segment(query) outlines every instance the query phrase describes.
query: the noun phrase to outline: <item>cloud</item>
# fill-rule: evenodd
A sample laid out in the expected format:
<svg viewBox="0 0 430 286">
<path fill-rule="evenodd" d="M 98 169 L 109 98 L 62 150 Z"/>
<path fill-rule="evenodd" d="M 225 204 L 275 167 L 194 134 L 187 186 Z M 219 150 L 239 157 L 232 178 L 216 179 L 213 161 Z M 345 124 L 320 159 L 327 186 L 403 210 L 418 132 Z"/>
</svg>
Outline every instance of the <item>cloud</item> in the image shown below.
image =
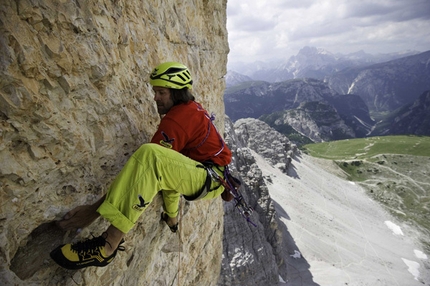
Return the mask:
<svg viewBox="0 0 430 286">
<path fill-rule="evenodd" d="M 391 21 L 398 22 L 416 19 L 430 19 L 430 2 L 427 0 L 414 0 L 410 1 L 394 0 L 376 2 L 371 1 L 369 2 L 351 2 L 351 4 L 343 5 L 345 18 L 367 18 L 371 17 L 386 21 Z"/>
<path fill-rule="evenodd" d="M 391 52 L 406 50 L 414 50 L 425 51 L 430 49 L 430 0 L 381 0 L 377 1 L 371 0 L 324 0 L 316 1 L 276 0 L 269 2 L 250 0 L 246 2 L 239 0 L 228 0 L 227 26 L 229 33 L 230 54 L 229 61 L 244 61 L 267 60 L 271 58 L 288 57 L 295 54 L 304 46 L 314 46 L 326 49 L 332 52 L 340 52 L 345 53 L 363 50 L 370 53 Z"/>
<path fill-rule="evenodd" d="M 237 30 L 254 33 L 260 31 L 264 31 L 271 30 L 276 26 L 276 22 L 272 19 L 263 19 L 259 17 L 252 15 L 248 15 L 244 16 L 238 17 L 236 19 L 232 20 L 231 26 L 232 24 Z"/>
<path fill-rule="evenodd" d="M 239 1 L 232 1 L 231 4 L 229 0 L 228 5 L 227 26 L 232 30 L 253 33 L 260 31 L 262 31 L 274 29 L 277 23 L 276 15 L 273 14 L 272 9 L 265 9 L 263 3 L 256 1 L 255 5 L 251 2 L 242 3 Z"/>
</svg>

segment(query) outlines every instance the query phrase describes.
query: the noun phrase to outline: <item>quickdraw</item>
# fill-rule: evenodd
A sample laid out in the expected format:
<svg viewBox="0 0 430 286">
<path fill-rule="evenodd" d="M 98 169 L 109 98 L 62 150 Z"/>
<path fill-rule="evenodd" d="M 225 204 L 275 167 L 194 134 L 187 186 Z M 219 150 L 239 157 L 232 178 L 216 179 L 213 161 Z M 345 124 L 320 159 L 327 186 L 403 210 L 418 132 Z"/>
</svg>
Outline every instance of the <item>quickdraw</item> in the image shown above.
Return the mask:
<svg viewBox="0 0 430 286">
<path fill-rule="evenodd" d="M 224 178 L 220 177 L 212 168 L 207 168 L 209 174 L 212 180 L 220 182 L 224 187 L 227 190 L 231 193 L 235 202 L 235 207 L 239 212 L 246 220 L 249 223 L 255 227 L 258 226 L 251 220 L 251 216 L 254 210 L 247 204 L 239 190 L 241 183 L 238 179 L 232 176 L 229 170 L 228 166 L 226 166 L 224 172 Z"/>
</svg>

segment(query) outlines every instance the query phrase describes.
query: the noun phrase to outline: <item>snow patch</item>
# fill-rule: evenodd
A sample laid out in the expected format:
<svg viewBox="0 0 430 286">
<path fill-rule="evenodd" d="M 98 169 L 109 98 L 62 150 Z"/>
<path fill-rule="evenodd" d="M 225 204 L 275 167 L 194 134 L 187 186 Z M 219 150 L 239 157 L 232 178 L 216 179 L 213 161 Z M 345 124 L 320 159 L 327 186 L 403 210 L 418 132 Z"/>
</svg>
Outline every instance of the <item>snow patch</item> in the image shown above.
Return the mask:
<svg viewBox="0 0 430 286">
<path fill-rule="evenodd" d="M 420 272 L 419 273 L 420 264 L 414 261 L 412 261 L 402 258 L 403 262 L 408 266 L 408 271 L 414 276 L 415 280 L 419 280 L 418 279 Z"/>
<path fill-rule="evenodd" d="M 297 259 L 301 258 L 301 254 L 298 250 L 294 250 L 294 254 L 290 255 L 291 257 Z"/>
<path fill-rule="evenodd" d="M 280 275 L 279 278 L 279 282 L 284 283 L 286 283 Z"/>
<path fill-rule="evenodd" d="M 402 236 L 404 235 L 401 229 L 398 225 L 395 224 L 390 221 L 385 221 L 385 223 L 390 230 L 396 235 L 402 235 Z"/>
<path fill-rule="evenodd" d="M 365 127 L 370 130 L 372 127 L 373 129 L 373 126 L 367 123 L 356 116 L 353 117 L 359 122 L 359 123 Z"/>
<path fill-rule="evenodd" d="M 420 259 L 425 260 L 429 259 L 428 258 L 426 254 L 421 251 L 417 250 L 414 250 L 415 256 Z"/>
</svg>

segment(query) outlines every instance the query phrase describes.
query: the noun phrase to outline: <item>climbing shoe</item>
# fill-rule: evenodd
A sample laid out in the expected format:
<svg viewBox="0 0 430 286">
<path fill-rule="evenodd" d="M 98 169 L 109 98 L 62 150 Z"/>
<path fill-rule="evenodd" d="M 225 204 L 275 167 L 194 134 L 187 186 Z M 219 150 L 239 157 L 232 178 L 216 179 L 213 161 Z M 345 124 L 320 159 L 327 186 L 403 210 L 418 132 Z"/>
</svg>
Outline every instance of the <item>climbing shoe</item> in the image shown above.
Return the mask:
<svg viewBox="0 0 430 286">
<path fill-rule="evenodd" d="M 59 246 L 50 253 L 51 258 L 59 265 L 67 269 L 79 269 L 91 266 L 95 266 L 102 267 L 108 265 L 115 258 L 117 251 L 124 251 L 124 247 L 120 245 L 125 241 L 123 239 L 111 256 L 106 256 L 105 251 L 105 244 L 109 243 L 103 235 L 72 244 L 67 244 Z"/>
</svg>

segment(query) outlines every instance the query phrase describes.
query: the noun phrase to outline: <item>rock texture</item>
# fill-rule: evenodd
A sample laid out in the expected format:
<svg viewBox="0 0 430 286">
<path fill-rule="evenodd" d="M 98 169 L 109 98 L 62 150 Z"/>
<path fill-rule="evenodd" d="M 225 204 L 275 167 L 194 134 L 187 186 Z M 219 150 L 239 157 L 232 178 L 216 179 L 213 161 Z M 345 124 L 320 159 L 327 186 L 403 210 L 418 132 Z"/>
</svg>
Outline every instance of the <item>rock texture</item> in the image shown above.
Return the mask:
<svg viewBox="0 0 430 286">
<path fill-rule="evenodd" d="M 126 252 L 119 254 L 110 267 L 73 271 L 66 271 L 56 266 L 48 257 L 49 250 L 60 242 L 99 234 L 108 225 L 102 218 L 78 235 L 61 233 L 51 222 L 59 218 L 68 210 L 80 204 L 91 203 L 101 196 L 134 150 L 149 140 L 159 121 L 153 101 L 148 79 L 151 69 L 160 62 L 173 60 L 182 62 L 190 68 L 194 77 L 196 97 L 209 111 L 220 115 L 224 114 L 223 94 L 228 48 L 226 26 L 226 1 L 154 1 L 123 0 L 107 1 L 79 0 L 73 1 L 29 0 L 15 1 L 7 0 L 0 3 L 0 204 L 0 284 L 5 285 L 177 285 L 215 285 L 220 272 L 222 232 L 222 205 L 220 201 L 191 203 L 181 202 L 181 237 L 172 235 L 164 225 L 159 223 L 160 198 L 156 199 L 135 228 L 126 238 Z M 223 127 L 223 116 L 215 122 L 219 127 Z"/>
</svg>

